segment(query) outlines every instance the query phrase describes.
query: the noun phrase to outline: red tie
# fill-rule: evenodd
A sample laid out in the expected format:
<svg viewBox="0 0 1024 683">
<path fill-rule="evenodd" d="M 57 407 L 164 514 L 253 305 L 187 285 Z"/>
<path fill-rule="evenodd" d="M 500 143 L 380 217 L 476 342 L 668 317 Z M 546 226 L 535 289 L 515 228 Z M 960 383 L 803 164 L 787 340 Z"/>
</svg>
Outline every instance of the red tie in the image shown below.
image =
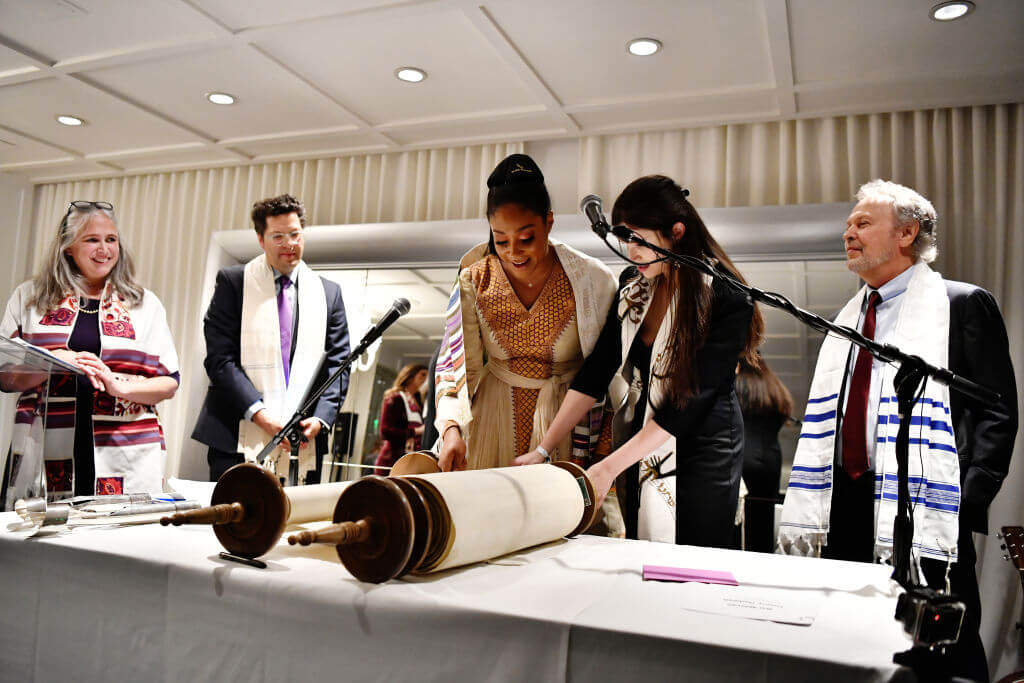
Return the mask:
<svg viewBox="0 0 1024 683">
<path fill-rule="evenodd" d="M 858 355 L 849 388 L 846 408 L 842 428 L 842 450 L 843 468 L 852 479 L 856 479 L 869 469 L 867 454 L 866 431 L 866 414 L 869 395 L 873 357 L 867 350 L 858 347 Z M 864 319 L 862 334 L 869 339 L 874 339 L 877 304 L 881 302 L 881 297 L 877 291 L 872 291 L 869 300 Z"/>
</svg>

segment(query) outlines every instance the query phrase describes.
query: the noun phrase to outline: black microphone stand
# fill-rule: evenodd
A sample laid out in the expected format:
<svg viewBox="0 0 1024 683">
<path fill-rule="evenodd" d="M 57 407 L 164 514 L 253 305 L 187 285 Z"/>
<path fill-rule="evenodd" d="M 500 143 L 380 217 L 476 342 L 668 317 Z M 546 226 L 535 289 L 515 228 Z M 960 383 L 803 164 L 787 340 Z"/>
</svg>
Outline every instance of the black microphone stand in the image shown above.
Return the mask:
<svg viewBox="0 0 1024 683">
<path fill-rule="evenodd" d="M 666 259 L 721 280 L 747 296 L 748 300 L 783 310 L 804 324 L 816 330 L 843 338 L 864 349 L 883 362 L 898 363 L 900 367 L 894 379 L 900 420 L 895 447 L 897 463 L 897 513 L 894 525 L 892 578 L 912 596 L 921 596 L 923 586 L 912 579 L 911 550 L 914 532 L 914 521 L 910 505 L 909 476 L 909 435 L 912 410 L 925 379 L 931 379 L 978 401 L 987 403 L 998 402 L 1002 399 L 998 393 L 955 374 L 948 369 L 931 365 L 921 357 L 905 353 L 895 346 L 876 342 L 850 327 L 842 326 L 796 306 L 783 295 L 765 291 L 741 282 L 727 273 L 721 272 L 702 259 L 687 255 L 677 254 L 645 240 L 623 225 L 610 226 L 594 223 L 594 229 L 604 240 L 609 231 L 622 242 L 633 243 L 647 248 Z M 934 673 L 937 667 L 928 649 L 917 646 L 895 656 L 895 661 Z M 901 609 L 898 605 L 896 618 L 901 618 Z"/>
<path fill-rule="evenodd" d="M 300 423 L 312 414 L 317 402 L 324 392 L 351 366 L 352 362 L 363 354 L 399 316 L 374 326 L 366 333 L 356 348 L 352 350 L 335 371 L 317 388 L 308 394 L 304 402 L 295 412 L 285 425 L 273 436 L 256 457 L 256 462 L 262 466 L 266 458 L 286 437 L 291 445 L 289 476 L 290 485 L 298 485 L 298 456 L 301 440 L 305 438 Z"/>
</svg>

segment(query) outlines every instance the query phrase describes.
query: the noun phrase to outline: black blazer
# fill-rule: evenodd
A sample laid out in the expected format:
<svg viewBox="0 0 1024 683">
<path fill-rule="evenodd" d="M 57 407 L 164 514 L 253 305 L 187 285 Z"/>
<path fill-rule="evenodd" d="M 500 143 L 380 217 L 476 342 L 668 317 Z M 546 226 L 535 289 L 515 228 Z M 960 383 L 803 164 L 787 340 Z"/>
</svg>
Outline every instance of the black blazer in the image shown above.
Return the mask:
<svg viewBox="0 0 1024 683">
<path fill-rule="evenodd" d="M 1002 402 L 989 404 L 977 401 L 956 391 L 950 390 L 950 408 L 960 464 L 961 490 L 961 528 L 987 534 L 988 509 L 1007 474 L 1018 427 L 1017 391 L 1004 322 L 995 299 L 988 291 L 968 283 L 945 281 L 950 305 L 949 367 L 954 373 L 1000 393 Z"/>
<path fill-rule="evenodd" d="M 706 338 L 693 359 L 697 377 L 697 389 L 682 408 L 667 400 L 653 407 L 652 420 L 676 438 L 677 469 L 680 473 L 676 480 L 676 543 L 729 548 L 732 541 L 734 519 L 742 464 L 743 424 L 738 401 L 734 390 L 737 364 L 746 342 L 754 308 L 746 295 L 732 288 L 718 277 L 712 282 L 712 298 Z M 633 266 L 620 275 L 620 284 L 595 347 L 572 382 L 571 388 L 589 396 L 602 398 L 628 350 L 622 348 L 618 303 L 623 285 L 638 274 Z M 634 465 L 626 471 L 623 513 L 628 537 L 636 538 L 639 503 L 638 467 Z M 637 405 L 637 421 L 630 428 L 642 421 L 646 406 Z"/>
<path fill-rule="evenodd" d="M 240 358 L 240 339 L 244 264 L 222 268 L 217 275 L 215 289 L 204 320 L 204 331 L 207 353 L 204 364 L 211 383 L 192 435 L 193 439 L 219 450 L 232 453 L 237 451 L 238 424 L 249 407 L 262 397 L 242 368 Z M 318 383 L 326 380 L 348 356 L 350 348 L 346 316 L 340 288 L 336 283 L 321 278 L 326 296 L 327 314 L 325 346 L 327 358 L 317 378 Z M 347 392 L 349 374 L 346 369 L 339 382 L 334 383 L 320 398 L 313 414 L 331 427 Z"/>
<path fill-rule="evenodd" d="M 709 437 L 708 441 L 731 444 L 741 436 L 731 434 L 732 423 L 727 420 L 721 422 L 707 419 L 717 408 L 727 416 L 732 410 L 737 363 L 745 345 L 754 308 L 746 295 L 732 288 L 719 278 L 715 278 L 712 285 L 712 302 L 707 336 L 702 347 L 697 350 L 695 361 L 698 389 L 681 409 L 667 402 L 654 408 L 653 419 L 659 426 L 680 439 L 687 439 L 699 436 Z M 616 293 L 595 347 L 572 382 L 571 389 L 599 399 L 604 396 L 612 379 L 622 365 L 623 353 L 630 352 L 621 348 L 621 322 L 618 317 L 618 303 L 622 289 L 629 280 L 637 276 L 637 269 L 631 265 L 620 274 L 620 288 Z"/>
</svg>

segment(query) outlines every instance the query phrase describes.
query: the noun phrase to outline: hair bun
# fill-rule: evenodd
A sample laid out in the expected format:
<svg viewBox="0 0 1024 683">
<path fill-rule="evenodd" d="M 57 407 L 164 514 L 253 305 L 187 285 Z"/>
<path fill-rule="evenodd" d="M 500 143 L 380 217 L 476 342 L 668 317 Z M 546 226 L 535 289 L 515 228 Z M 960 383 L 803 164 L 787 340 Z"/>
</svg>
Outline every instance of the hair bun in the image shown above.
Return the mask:
<svg viewBox="0 0 1024 683">
<path fill-rule="evenodd" d="M 544 177 L 538 165 L 530 156 L 523 154 L 512 154 L 503 159 L 494 169 L 487 180 L 488 189 L 504 185 L 527 183 L 544 184 Z"/>
</svg>

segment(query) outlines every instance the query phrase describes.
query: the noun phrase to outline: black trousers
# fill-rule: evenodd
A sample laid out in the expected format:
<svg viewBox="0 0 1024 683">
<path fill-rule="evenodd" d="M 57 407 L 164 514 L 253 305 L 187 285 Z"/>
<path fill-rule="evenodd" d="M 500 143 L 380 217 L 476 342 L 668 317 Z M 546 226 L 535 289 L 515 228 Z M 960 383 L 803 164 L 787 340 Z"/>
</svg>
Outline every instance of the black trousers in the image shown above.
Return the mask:
<svg viewBox="0 0 1024 683">
<path fill-rule="evenodd" d="M 747 494 L 744 505 L 744 524 L 745 550 L 754 552 L 773 553 L 775 544 L 774 527 L 775 505 L 781 501 L 778 495 L 762 497 Z"/>
<path fill-rule="evenodd" d="M 676 439 L 676 544 L 737 549 L 738 541 L 734 524 L 743 464 L 743 422 L 736 396 L 734 392 L 718 401 L 709 412 L 698 432 Z M 626 491 L 624 509 L 627 537 L 636 539 L 639 504 L 638 466 L 632 466 L 625 473 Z"/>
<path fill-rule="evenodd" d="M 731 401 L 721 401 L 712 410 L 706 421 L 719 426 L 689 439 L 677 439 L 676 462 L 677 466 L 676 489 L 676 543 L 704 547 L 737 548 L 735 521 L 743 462 L 743 426 L 741 414 L 734 396 Z"/>
<path fill-rule="evenodd" d="M 961 525 L 959 532 L 958 549 L 958 562 L 952 565 L 950 576 L 951 592 L 964 602 L 966 609 L 959 640 L 950 650 L 950 656 L 954 664 L 955 675 L 978 681 L 989 681 L 989 673 L 983 643 L 980 636 L 981 606 L 980 594 L 976 570 L 976 551 L 970 530 Z M 927 584 L 934 589 L 944 588 L 946 563 L 938 560 L 924 558 L 921 563 Z"/>
<path fill-rule="evenodd" d="M 211 447 L 208 451 L 207 459 L 210 470 L 210 481 L 218 481 L 221 475 L 233 466 L 244 462 L 244 457 L 241 453 L 224 451 Z M 306 472 L 302 480 L 306 485 L 320 483 L 320 475 L 323 453 L 326 449 L 326 428 L 316 438 L 316 469 Z"/>
<path fill-rule="evenodd" d="M 874 472 L 870 471 L 853 481 L 840 466 L 834 467 L 832 502 L 828 542 L 823 551 L 823 557 L 850 561 L 873 562 L 874 552 Z M 953 675 L 979 681 L 989 681 L 987 662 L 980 634 L 981 604 L 976 571 L 976 552 L 970 530 L 960 525 L 958 546 L 958 562 L 952 566 L 950 577 L 951 592 L 964 602 L 966 611 L 958 643 L 950 648 L 949 655 Z M 944 589 L 945 562 L 924 558 L 921 562 L 927 584 L 934 589 Z"/>
<path fill-rule="evenodd" d="M 244 462 L 244 456 L 240 453 L 235 453 L 223 451 L 210 447 L 208 451 L 207 459 L 210 470 L 210 481 L 218 481 L 221 476 L 229 469 L 235 465 Z"/>
</svg>

